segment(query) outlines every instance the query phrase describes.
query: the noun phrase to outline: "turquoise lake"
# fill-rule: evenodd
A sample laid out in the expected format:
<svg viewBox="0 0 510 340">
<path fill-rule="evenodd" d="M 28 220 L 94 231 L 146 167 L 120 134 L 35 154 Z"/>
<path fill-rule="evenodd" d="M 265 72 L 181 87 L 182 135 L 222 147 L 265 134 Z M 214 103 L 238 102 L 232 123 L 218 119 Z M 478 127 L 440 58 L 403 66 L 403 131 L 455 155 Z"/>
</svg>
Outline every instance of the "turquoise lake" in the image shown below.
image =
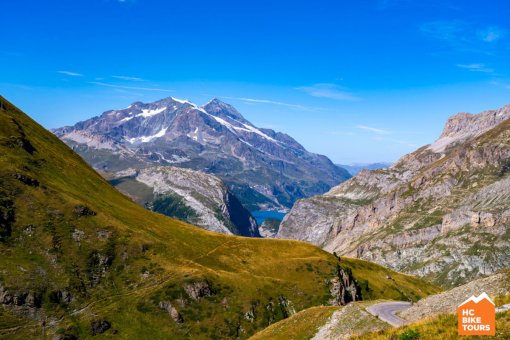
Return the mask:
<svg viewBox="0 0 510 340">
<path fill-rule="evenodd" d="M 251 213 L 256 220 L 258 225 L 260 225 L 268 218 L 272 218 L 277 219 L 281 221 L 287 213 L 281 213 L 283 212 L 274 211 L 252 211 Z"/>
</svg>

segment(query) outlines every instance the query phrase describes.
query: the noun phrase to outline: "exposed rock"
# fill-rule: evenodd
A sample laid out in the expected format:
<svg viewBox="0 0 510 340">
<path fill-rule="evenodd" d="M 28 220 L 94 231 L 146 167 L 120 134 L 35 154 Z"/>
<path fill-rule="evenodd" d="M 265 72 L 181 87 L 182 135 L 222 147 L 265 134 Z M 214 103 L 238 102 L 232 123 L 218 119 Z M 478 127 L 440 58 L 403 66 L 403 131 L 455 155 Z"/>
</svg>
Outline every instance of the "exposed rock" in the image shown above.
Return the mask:
<svg viewBox="0 0 510 340">
<path fill-rule="evenodd" d="M 72 234 L 72 238 L 77 242 L 79 242 L 84 238 L 85 234 L 83 231 L 78 229 L 74 229 L 73 233 Z"/>
<path fill-rule="evenodd" d="M 107 239 L 111 236 L 111 232 L 107 230 L 98 230 L 96 234 L 98 239 L 102 240 L 106 240 Z"/>
<path fill-rule="evenodd" d="M 91 286 L 93 287 L 98 285 L 103 277 L 111 266 L 114 259 L 112 255 L 105 254 L 101 252 L 97 251 L 93 251 L 90 255 L 88 259 L 88 274 Z"/>
<path fill-rule="evenodd" d="M 361 288 L 357 282 L 352 275 L 351 271 L 344 269 L 337 265 L 336 275 L 330 282 L 330 293 L 332 297 L 328 304 L 332 305 L 343 306 L 350 302 L 358 301 L 362 299 L 361 292 Z"/>
<path fill-rule="evenodd" d="M 206 281 L 198 281 L 187 284 L 183 287 L 185 291 L 190 298 L 194 300 L 199 300 L 204 297 L 208 297 L 213 295 L 215 293 L 214 292 L 211 285 Z"/>
<path fill-rule="evenodd" d="M 73 297 L 71 293 L 67 290 L 65 289 L 60 289 L 62 290 L 57 290 L 50 293 L 49 297 L 51 302 L 56 303 L 61 303 L 68 304 L 73 301 Z"/>
<path fill-rule="evenodd" d="M 285 296 L 281 295 L 279 296 L 278 297 L 278 302 L 282 313 L 284 318 L 286 318 L 296 313 L 296 311 L 292 302 L 293 301 L 288 300 Z"/>
<path fill-rule="evenodd" d="M 298 201 L 282 222 L 277 237 L 297 239 L 310 242 L 340 255 L 353 256 L 378 263 L 396 270 L 427 277 L 445 286 L 456 285 L 510 266 L 508 228 L 510 221 L 510 177 L 501 172 L 510 156 L 510 105 L 499 110 L 484 112 L 478 115 L 461 114 L 449 120 L 439 140 L 431 146 L 423 147 L 403 157 L 390 168 L 371 171 L 361 171 L 357 176 L 334 188 L 324 195 Z"/>
<path fill-rule="evenodd" d="M 244 318 L 250 322 L 254 322 L 256 318 L 255 310 L 251 309 L 250 310 L 244 313 Z"/>
<path fill-rule="evenodd" d="M 140 170 L 130 169 L 116 173 L 115 178 L 109 181 L 126 194 L 130 195 L 135 201 L 151 210 L 182 220 L 208 230 L 229 234 L 235 234 L 244 236 L 259 237 L 256 221 L 251 215 L 218 177 L 193 170 L 167 166 L 158 166 Z M 153 193 L 142 197 L 138 194 L 143 190 L 142 185 Z"/>
<path fill-rule="evenodd" d="M 13 136 L 7 141 L 7 145 L 12 148 L 20 148 L 27 152 L 31 154 L 36 150 L 33 146 L 28 139 L 23 136 L 19 136 L 15 137 Z"/>
<path fill-rule="evenodd" d="M 14 178 L 27 185 L 35 187 L 39 186 L 39 181 L 27 175 L 20 173 L 17 172 L 12 174 L 13 178 Z"/>
<path fill-rule="evenodd" d="M 101 334 L 105 332 L 111 328 L 111 325 L 109 321 L 101 319 L 97 320 L 95 320 L 91 321 L 90 328 L 90 332 L 92 336 L 96 335 Z"/>
<path fill-rule="evenodd" d="M 165 310 L 175 322 L 179 324 L 184 322 L 184 320 L 181 315 L 177 310 L 177 309 L 173 307 L 171 303 L 168 301 L 162 301 L 158 304 L 160 308 Z"/>
<path fill-rule="evenodd" d="M 266 219 L 265 219 L 263 223 L 259 226 L 259 232 L 262 237 L 269 238 L 273 238 L 277 235 L 281 221 L 276 219 L 270 218 Z"/>
<path fill-rule="evenodd" d="M 6 305 L 19 306 L 23 306 L 31 308 L 41 308 L 41 295 L 30 291 L 18 291 L 6 289 L 0 282 L 0 304 Z"/>
<path fill-rule="evenodd" d="M 77 205 L 73 210 L 75 217 L 91 216 L 95 216 L 96 214 L 96 212 L 92 210 L 88 207 L 81 205 Z"/>
</svg>

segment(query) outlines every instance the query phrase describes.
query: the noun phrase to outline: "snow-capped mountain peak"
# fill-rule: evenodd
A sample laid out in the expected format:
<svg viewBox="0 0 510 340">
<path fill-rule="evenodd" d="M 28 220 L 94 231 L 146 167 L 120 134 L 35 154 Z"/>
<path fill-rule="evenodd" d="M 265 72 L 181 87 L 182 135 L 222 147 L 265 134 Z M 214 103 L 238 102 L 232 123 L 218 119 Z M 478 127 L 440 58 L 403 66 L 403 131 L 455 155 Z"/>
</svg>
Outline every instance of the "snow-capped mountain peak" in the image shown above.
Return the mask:
<svg viewBox="0 0 510 340">
<path fill-rule="evenodd" d="M 55 134 L 77 150 L 86 150 L 86 155 L 95 167 L 122 170 L 122 164 L 143 167 L 151 165 L 176 165 L 217 174 L 228 183 L 243 187 L 243 193 L 257 191 L 250 196 L 264 196 L 271 205 L 288 206 L 297 198 L 326 191 L 332 186 L 349 177 L 346 172 L 332 164 L 326 157 L 309 153 L 297 142 L 288 135 L 271 130 L 257 127 L 247 120 L 232 106 L 216 98 L 201 107 L 187 100 L 168 97 L 152 103 L 135 102 L 125 109 L 107 111 L 101 115 L 79 123 L 71 127 L 66 127 L 54 130 Z M 273 188 L 274 178 L 278 178 L 278 189 Z"/>
</svg>

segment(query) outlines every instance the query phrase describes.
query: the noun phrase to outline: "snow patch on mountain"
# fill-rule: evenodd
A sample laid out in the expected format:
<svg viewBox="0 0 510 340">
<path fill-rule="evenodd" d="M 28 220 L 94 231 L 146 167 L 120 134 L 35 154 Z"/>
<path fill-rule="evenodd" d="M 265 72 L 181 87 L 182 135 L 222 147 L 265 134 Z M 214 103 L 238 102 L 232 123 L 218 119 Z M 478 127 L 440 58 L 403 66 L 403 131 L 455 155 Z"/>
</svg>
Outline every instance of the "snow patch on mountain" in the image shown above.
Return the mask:
<svg viewBox="0 0 510 340">
<path fill-rule="evenodd" d="M 143 109 L 141 113 L 136 116 L 146 117 L 145 118 L 153 116 L 158 114 L 166 110 L 168 108 L 166 107 L 161 107 L 163 108 L 153 109 L 155 110 L 147 109 Z"/>
<path fill-rule="evenodd" d="M 133 144 L 140 143 L 146 143 L 151 141 L 154 139 L 159 138 L 164 136 L 168 128 L 166 127 L 162 129 L 157 133 L 153 135 L 149 136 L 134 137 L 134 138 L 127 139 L 129 143 Z"/>
<path fill-rule="evenodd" d="M 181 104 L 193 104 L 188 100 L 184 100 L 173 97 L 170 97 L 172 100 L 177 102 Z"/>
<path fill-rule="evenodd" d="M 279 144 L 280 143 L 276 140 L 263 133 L 263 132 L 252 126 L 239 122 L 237 122 L 243 126 L 243 127 L 236 126 L 225 120 L 219 117 L 212 115 L 208 113 L 204 110 L 202 108 L 202 111 L 222 125 L 226 127 L 232 132 L 236 134 L 237 134 L 236 130 L 239 131 L 243 131 L 256 134 L 272 142 Z"/>
</svg>

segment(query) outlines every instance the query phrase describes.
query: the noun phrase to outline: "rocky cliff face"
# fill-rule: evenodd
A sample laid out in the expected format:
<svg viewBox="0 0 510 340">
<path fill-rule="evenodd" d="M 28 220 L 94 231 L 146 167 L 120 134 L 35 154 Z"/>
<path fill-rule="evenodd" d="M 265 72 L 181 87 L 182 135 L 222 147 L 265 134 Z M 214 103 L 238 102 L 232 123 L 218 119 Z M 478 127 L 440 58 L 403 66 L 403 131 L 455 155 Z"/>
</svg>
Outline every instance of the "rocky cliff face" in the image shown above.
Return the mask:
<svg viewBox="0 0 510 340">
<path fill-rule="evenodd" d="M 508 174 L 510 167 L 510 105 L 498 110 L 487 111 L 477 115 L 459 114 L 449 119 L 441 136 L 436 142 L 403 157 L 390 168 L 362 172 L 350 180 L 332 189 L 324 195 L 298 201 L 286 216 L 279 230 L 278 237 L 304 240 L 344 255 L 354 256 L 383 264 L 397 270 L 426 277 L 446 286 L 459 284 L 484 274 L 489 274 L 510 265 L 510 178 Z"/>
<path fill-rule="evenodd" d="M 140 170 L 129 169 L 115 173 L 109 182 L 115 186 L 124 193 L 130 196 L 141 205 L 160 213 L 177 218 L 205 229 L 222 233 L 256 237 L 260 237 L 256 221 L 218 177 L 193 170 L 167 166 L 145 168 Z"/>
<path fill-rule="evenodd" d="M 170 165 L 202 171 L 219 176 L 246 207 L 252 210 L 263 208 L 290 208 L 296 199 L 323 193 L 351 176 L 345 170 L 333 164 L 327 157 L 310 153 L 288 135 L 268 129 L 257 128 L 243 117 L 234 107 L 215 99 L 201 107 L 189 102 L 170 97 L 153 103 L 134 103 L 125 109 L 108 111 L 97 117 L 78 123 L 71 127 L 65 127 L 52 131 L 68 144 L 96 169 L 107 171 L 119 171 L 131 168 L 143 168 L 158 165 Z"/>
</svg>

